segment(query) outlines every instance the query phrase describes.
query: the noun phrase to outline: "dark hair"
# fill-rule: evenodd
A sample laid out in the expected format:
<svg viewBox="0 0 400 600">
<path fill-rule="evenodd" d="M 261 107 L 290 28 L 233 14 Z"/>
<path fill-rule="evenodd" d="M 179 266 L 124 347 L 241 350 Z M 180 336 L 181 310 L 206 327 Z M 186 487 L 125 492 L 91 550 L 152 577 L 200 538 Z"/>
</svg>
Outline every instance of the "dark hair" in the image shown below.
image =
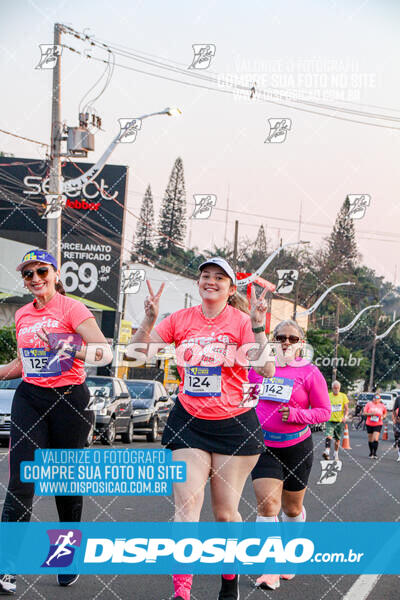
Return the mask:
<svg viewBox="0 0 400 600">
<path fill-rule="evenodd" d="M 66 294 L 63 284 L 59 279 L 57 283 L 55 283 L 55 290 L 61 295 L 65 296 Z M 52 264 L 54 271 L 56 271 L 56 269 L 55 268 Z"/>
</svg>

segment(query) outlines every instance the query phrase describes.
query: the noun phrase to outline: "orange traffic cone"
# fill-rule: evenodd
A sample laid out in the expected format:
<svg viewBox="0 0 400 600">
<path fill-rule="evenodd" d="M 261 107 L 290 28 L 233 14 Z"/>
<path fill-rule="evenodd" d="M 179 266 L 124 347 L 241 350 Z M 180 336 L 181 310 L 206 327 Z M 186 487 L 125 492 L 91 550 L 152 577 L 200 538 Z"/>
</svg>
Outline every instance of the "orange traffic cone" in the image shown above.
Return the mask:
<svg viewBox="0 0 400 600">
<path fill-rule="evenodd" d="M 388 425 L 385 421 L 383 434 L 382 436 L 382 440 L 388 440 Z"/>
<path fill-rule="evenodd" d="M 345 426 L 343 438 L 342 443 L 342 448 L 345 449 L 349 450 L 351 449 L 349 436 L 349 432 L 347 423 L 346 422 Z"/>
</svg>

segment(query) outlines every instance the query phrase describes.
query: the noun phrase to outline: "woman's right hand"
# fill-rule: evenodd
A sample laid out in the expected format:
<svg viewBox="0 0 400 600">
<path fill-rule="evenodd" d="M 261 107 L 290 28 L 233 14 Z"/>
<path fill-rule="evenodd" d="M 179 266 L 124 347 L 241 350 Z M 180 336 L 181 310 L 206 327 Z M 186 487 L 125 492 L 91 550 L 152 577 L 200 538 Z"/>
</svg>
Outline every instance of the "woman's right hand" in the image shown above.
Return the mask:
<svg viewBox="0 0 400 600">
<path fill-rule="evenodd" d="M 144 304 L 146 319 L 150 322 L 154 323 L 158 317 L 159 309 L 159 300 L 165 286 L 165 283 L 162 283 L 157 293 L 155 294 L 149 281 L 147 279 L 146 281 L 149 292 L 149 296 L 146 297 Z"/>
</svg>

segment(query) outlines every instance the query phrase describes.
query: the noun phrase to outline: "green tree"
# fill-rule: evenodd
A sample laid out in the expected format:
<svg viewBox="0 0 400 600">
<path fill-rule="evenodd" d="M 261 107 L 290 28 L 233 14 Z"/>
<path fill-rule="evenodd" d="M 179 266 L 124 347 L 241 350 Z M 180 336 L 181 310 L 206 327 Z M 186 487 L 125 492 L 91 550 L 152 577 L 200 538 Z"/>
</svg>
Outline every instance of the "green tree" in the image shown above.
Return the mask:
<svg viewBox="0 0 400 600">
<path fill-rule="evenodd" d="M 264 227 L 265 226 L 261 225 L 258 231 L 254 250 L 259 253 L 265 255 L 267 254 L 267 242 Z"/>
<path fill-rule="evenodd" d="M 17 345 L 16 338 L 15 327 L 2 327 L 0 330 L 0 364 L 5 364 L 11 361 L 17 357 Z"/>
<path fill-rule="evenodd" d="M 376 342 L 376 350 L 374 370 L 374 378 L 373 385 L 374 389 L 391 389 L 400 378 L 400 327 L 396 326 L 385 338 Z M 379 321 L 378 331 L 378 335 L 385 332 L 390 326 L 392 322 L 390 318 L 382 316 Z M 367 353 L 371 359 L 372 351 L 373 331 L 369 336 L 368 345 L 364 353 Z M 366 373 L 365 390 L 368 386 L 370 375 L 370 367 Z"/>
<path fill-rule="evenodd" d="M 174 164 L 161 206 L 158 230 L 159 234 L 158 248 L 158 252 L 168 255 L 171 253 L 173 246 L 178 247 L 182 245 L 186 229 L 186 199 L 184 174 L 182 158 L 178 157 Z"/>
<path fill-rule="evenodd" d="M 134 250 L 136 256 L 152 254 L 154 250 L 154 215 L 153 200 L 151 186 L 148 184 L 142 203 L 140 214 L 140 219 L 137 224 Z"/>
<path fill-rule="evenodd" d="M 365 378 L 369 365 L 369 361 L 360 350 L 353 352 L 340 343 L 338 347 L 337 372 L 337 378 L 341 383 L 342 391 L 346 392 L 351 390 L 352 386 L 356 380 Z M 313 348 L 314 352 L 313 361 L 318 367 L 327 381 L 328 387 L 331 385 L 333 369 L 335 360 L 335 350 L 332 331 L 332 335 L 328 337 L 327 332 L 320 329 L 312 329 L 307 331 L 307 341 Z"/>
<path fill-rule="evenodd" d="M 348 272 L 354 270 L 359 259 L 355 234 L 354 220 L 350 217 L 350 202 L 347 196 L 338 214 L 332 231 L 327 241 L 327 250 L 324 257 L 325 267 L 328 271 L 333 270 L 341 272 Z"/>
</svg>

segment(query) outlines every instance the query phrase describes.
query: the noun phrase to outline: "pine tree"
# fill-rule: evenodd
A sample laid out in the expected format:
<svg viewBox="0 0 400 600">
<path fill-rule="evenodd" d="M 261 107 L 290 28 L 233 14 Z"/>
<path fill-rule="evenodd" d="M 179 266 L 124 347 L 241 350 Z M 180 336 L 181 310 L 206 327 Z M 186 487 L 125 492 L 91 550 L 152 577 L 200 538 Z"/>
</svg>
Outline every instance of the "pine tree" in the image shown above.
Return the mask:
<svg viewBox="0 0 400 600">
<path fill-rule="evenodd" d="M 154 215 L 153 200 L 151 186 L 148 184 L 143 200 L 140 213 L 140 219 L 137 224 L 135 239 L 135 247 L 134 245 L 135 252 L 139 255 L 154 252 Z"/>
<path fill-rule="evenodd" d="M 354 220 L 349 216 L 350 202 L 347 196 L 337 216 L 331 235 L 328 237 L 328 245 L 326 259 L 327 267 L 342 270 L 349 271 L 354 269 L 359 258 L 355 236 Z"/>
<path fill-rule="evenodd" d="M 261 225 L 258 231 L 257 237 L 255 243 L 255 251 L 260 253 L 262 254 L 266 254 L 267 252 L 267 244 L 265 232 L 263 225 Z"/>
<path fill-rule="evenodd" d="M 186 230 L 186 201 L 184 175 L 182 158 L 178 157 L 174 164 L 161 206 L 158 230 L 160 235 L 158 243 L 158 249 L 159 253 L 170 254 L 173 248 L 182 244 Z"/>
</svg>

